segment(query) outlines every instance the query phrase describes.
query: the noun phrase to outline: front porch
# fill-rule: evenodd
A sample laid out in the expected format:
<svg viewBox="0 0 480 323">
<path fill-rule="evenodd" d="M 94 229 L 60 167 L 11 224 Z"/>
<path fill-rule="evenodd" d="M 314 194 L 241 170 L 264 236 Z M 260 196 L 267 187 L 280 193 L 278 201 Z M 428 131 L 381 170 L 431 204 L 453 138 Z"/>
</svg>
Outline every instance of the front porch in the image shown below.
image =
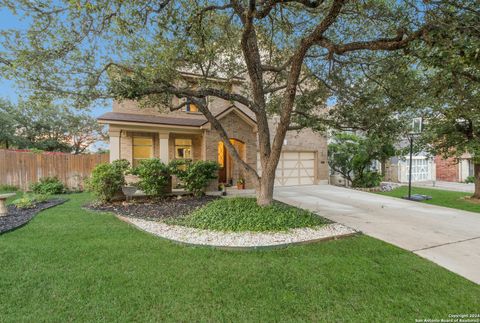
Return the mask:
<svg viewBox="0 0 480 323">
<path fill-rule="evenodd" d="M 186 115 L 182 118 L 129 113 L 109 112 L 98 118 L 100 123 L 109 125 L 110 145 L 110 160 L 125 159 L 135 166 L 142 160 L 150 158 L 158 158 L 166 163 L 176 159 L 186 159 L 194 161 L 206 160 L 219 162 L 220 168 L 218 180 L 212 182 L 207 190 L 212 191 L 217 190 L 220 182 L 234 187 L 239 179 L 244 180 L 246 188 L 253 188 L 254 184 L 237 164 L 226 150 L 220 137 L 203 116 L 191 115 Z M 235 106 L 231 106 L 216 116 L 226 132 L 231 136 L 230 140 L 243 160 L 253 168 L 257 167 L 257 130 L 255 121 Z M 173 188 L 177 187 L 174 180 Z"/>
<path fill-rule="evenodd" d="M 208 129 L 171 129 L 167 130 L 163 128 L 131 126 L 116 126 L 110 125 L 110 161 L 121 159 L 129 161 L 132 166 L 138 165 L 142 160 L 152 158 L 159 158 L 165 163 L 178 159 L 186 159 L 194 161 L 205 160 L 213 160 L 218 162 L 220 166 L 218 178 L 209 185 L 207 191 L 217 191 L 220 183 L 233 187 L 239 179 L 245 180 L 245 188 L 253 188 L 252 182 L 244 174 L 227 151 L 222 142 Z M 232 138 L 231 141 L 243 159 L 247 160 L 247 151 L 256 152 L 256 147 L 249 147 L 242 141 Z M 127 175 L 127 181 L 132 184 L 138 181 L 137 176 Z M 179 182 L 173 177 L 172 184 L 172 189 L 180 188 Z"/>
</svg>

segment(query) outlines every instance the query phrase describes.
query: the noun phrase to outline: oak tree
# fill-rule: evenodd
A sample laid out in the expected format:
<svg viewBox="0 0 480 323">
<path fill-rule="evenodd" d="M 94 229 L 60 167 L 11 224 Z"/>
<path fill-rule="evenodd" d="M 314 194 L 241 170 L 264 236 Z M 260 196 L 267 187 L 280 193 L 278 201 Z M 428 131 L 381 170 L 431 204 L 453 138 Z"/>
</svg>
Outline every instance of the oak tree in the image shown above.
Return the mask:
<svg viewBox="0 0 480 323">
<path fill-rule="evenodd" d="M 381 56 L 406 48 L 413 42 L 425 37 L 432 27 L 424 21 L 429 12 L 437 10 L 437 2 L 430 4 L 423 1 L 406 1 L 288 0 L 224 0 L 97 1 L 35 1 L 20 0 L 2 2 L 17 14 L 26 16 L 32 22 L 27 30 L 13 30 L 4 32 L 3 42 L 5 50 L 0 56 L 4 72 L 39 91 L 45 91 L 74 99 L 77 107 L 87 106 L 92 100 L 113 97 L 120 99 L 135 99 L 146 105 L 169 106 L 173 96 L 191 99 L 221 137 L 229 153 L 255 184 L 258 204 L 267 205 L 272 202 L 275 174 L 286 132 L 300 127 L 292 119 L 298 105 L 304 113 L 318 114 L 317 108 L 328 99 L 324 81 L 334 66 L 344 67 L 365 59 L 374 60 L 376 53 Z M 208 97 L 220 98 L 250 109 L 255 116 L 258 127 L 258 146 L 262 174 L 242 160 L 229 140 L 229 135 L 208 108 Z M 239 93 L 233 93 L 224 87 L 213 84 L 211 80 L 222 76 L 226 84 L 238 77 L 245 79 L 245 89 Z M 199 75 L 194 86 L 186 80 L 183 72 L 192 72 Z M 279 122 L 270 130 L 268 122 L 271 110 L 277 114 Z M 182 108 L 182 104 L 168 107 L 173 110 Z M 315 104 L 308 104 L 308 98 L 315 98 Z"/>
</svg>

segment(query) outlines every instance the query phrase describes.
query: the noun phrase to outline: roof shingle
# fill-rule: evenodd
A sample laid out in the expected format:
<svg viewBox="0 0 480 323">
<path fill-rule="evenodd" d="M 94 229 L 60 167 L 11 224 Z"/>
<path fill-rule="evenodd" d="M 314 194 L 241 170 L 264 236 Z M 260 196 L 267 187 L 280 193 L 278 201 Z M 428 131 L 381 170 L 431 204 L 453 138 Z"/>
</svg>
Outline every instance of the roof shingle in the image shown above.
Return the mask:
<svg viewBox="0 0 480 323">
<path fill-rule="evenodd" d="M 103 121 L 115 121 L 130 122 L 152 124 L 157 124 L 179 126 L 199 127 L 206 123 L 206 119 L 204 117 L 194 118 L 181 118 L 169 117 L 146 115 L 125 113 L 113 112 L 107 112 L 96 119 Z"/>
</svg>

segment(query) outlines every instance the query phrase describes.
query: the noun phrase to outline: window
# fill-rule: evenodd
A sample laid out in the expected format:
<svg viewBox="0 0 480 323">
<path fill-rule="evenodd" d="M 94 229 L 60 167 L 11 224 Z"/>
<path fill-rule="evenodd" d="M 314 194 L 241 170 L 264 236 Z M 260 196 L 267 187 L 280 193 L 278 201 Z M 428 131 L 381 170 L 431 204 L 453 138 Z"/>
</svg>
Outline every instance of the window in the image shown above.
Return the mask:
<svg viewBox="0 0 480 323">
<path fill-rule="evenodd" d="M 175 139 L 175 158 L 178 159 L 191 159 L 192 157 L 192 140 L 190 139 Z"/>
<path fill-rule="evenodd" d="M 198 112 L 198 108 L 195 104 L 191 103 L 191 102 L 188 98 L 187 101 L 185 109 L 186 112 Z"/>
<path fill-rule="evenodd" d="M 148 159 L 153 157 L 153 138 L 149 137 L 133 137 L 133 165 L 134 167 L 138 165 L 138 164 L 141 160 Z"/>
<path fill-rule="evenodd" d="M 474 176 L 474 163 L 470 158 L 468 161 L 468 172 L 469 176 Z"/>
<path fill-rule="evenodd" d="M 225 152 L 224 143 L 220 141 L 218 143 L 218 161 L 220 168 L 224 168 L 225 166 Z"/>
</svg>

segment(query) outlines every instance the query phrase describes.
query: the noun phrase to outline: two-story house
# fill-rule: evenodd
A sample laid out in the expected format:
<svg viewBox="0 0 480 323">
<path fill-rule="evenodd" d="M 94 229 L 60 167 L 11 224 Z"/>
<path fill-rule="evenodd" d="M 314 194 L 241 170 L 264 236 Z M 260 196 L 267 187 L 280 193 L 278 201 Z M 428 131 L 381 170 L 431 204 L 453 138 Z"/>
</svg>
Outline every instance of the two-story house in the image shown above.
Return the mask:
<svg viewBox="0 0 480 323">
<path fill-rule="evenodd" d="M 99 122 L 109 126 L 110 146 L 110 161 L 118 159 L 127 159 L 133 166 L 143 159 L 155 157 L 167 162 L 173 159 L 212 160 L 219 162 L 218 183 L 234 183 L 240 178 L 246 179 L 246 188 L 253 188 L 251 181 L 245 176 L 230 156 L 216 131 L 210 125 L 194 104 L 189 103 L 181 110 L 171 112 L 164 109 L 140 108 L 138 102 L 125 100 L 120 102 L 114 100 L 112 112 L 107 112 L 98 118 Z M 328 178 L 327 151 L 327 141 L 325 135 L 306 130 L 288 132 L 285 139 L 282 155 L 276 173 L 276 185 L 306 185 L 327 182 Z M 217 98 L 208 98 L 208 107 L 221 123 L 242 158 L 253 167 L 257 167 L 257 126 L 254 114 L 244 106 Z M 228 83 L 232 92 L 240 91 L 245 81 L 240 79 Z M 173 104 L 178 104 L 180 99 L 174 99 Z M 219 78 L 215 82 L 226 82 Z M 271 125 L 276 122 L 272 118 Z M 195 75 L 189 76 L 194 79 Z"/>
</svg>

